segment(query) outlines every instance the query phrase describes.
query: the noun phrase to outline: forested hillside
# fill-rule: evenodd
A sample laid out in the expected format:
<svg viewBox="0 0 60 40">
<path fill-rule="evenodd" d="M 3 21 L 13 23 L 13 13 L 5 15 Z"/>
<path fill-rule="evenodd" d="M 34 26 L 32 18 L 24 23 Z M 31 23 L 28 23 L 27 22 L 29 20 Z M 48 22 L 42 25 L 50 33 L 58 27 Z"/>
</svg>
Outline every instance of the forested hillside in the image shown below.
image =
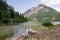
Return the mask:
<svg viewBox="0 0 60 40">
<path fill-rule="evenodd" d="M 26 17 L 23 17 L 25 16 L 21 14 L 20 12 L 20 15 L 18 11 L 17 13 L 14 9 L 14 7 L 8 5 L 6 1 L 7 0 L 0 0 L 0 24 L 4 24 L 15 23 L 27 22 L 28 21 Z"/>
</svg>

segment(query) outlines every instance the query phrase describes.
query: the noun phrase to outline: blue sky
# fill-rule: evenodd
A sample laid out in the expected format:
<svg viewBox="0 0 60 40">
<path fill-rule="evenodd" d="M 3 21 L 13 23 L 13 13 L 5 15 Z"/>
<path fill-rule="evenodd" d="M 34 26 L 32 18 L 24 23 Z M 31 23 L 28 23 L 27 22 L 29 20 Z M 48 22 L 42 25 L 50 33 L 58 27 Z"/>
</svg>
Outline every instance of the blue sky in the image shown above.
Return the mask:
<svg viewBox="0 0 60 40">
<path fill-rule="evenodd" d="M 40 5 L 40 0 L 7 0 L 7 2 L 8 4 L 13 6 L 15 10 L 20 12 L 24 12 L 30 8 L 38 5 L 39 3 Z"/>
<path fill-rule="evenodd" d="M 24 12 L 30 8 L 37 6 L 38 4 L 42 4 L 41 3 L 53 8 L 60 12 L 60 0 L 7 0 L 7 2 L 8 4 L 13 6 L 16 11 L 24 13 L 22 12 Z"/>
</svg>

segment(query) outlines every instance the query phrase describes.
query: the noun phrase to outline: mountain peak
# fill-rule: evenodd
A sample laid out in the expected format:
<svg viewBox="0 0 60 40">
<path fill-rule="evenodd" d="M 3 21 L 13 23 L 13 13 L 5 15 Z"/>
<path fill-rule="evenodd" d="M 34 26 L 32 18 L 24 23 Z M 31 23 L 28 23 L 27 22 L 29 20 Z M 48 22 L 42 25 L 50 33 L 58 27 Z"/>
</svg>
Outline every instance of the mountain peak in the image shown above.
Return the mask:
<svg viewBox="0 0 60 40">
<path fill-rule="evenodd" d="M 60 21 L 60 18 L 57 19 L 58 15 L 60 16 L 59 12 L 58 12 L 52 8 L 47 6 L 43 4 L 39 4 L 38 6 L 34 7 L 33 7 L 29 9 L 24 13 L 25 15 L 25 17 L 30 18 L 34 21 L 41 21 L 47 19 L 49 20 L 53 20 L 54 17 L 55 21 L 59 19 Z"/>
<path fill-rule="evenodd" d="M 40 4 L 37 6 L 46 6 L 44 4 Z"/>
<path fill-rule="evenodd" d="M 42 12 L 48 12 L 50 10 L 56 11 L 54 9 L 47 6 L 43 4 L 39 4 L 38 6 L 34 7 L 31 8 L 27 10 L 24 14 L 25 16 L 29 17 L 34 14 L 34 15 Z"/>
</svg>

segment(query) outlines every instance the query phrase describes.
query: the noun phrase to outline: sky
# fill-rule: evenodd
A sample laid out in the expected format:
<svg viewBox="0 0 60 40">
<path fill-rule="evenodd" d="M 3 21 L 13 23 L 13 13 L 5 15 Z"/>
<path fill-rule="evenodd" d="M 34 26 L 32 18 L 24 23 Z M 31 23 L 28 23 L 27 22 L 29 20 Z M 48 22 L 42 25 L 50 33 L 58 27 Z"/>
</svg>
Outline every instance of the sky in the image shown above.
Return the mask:
<svg viewBox="0 0 60 40">
<path fill-rule="evenodd" d="M 13 6 L 16 12 L 17 11 L 23 13 L 27 10 L 40 4 L 44 4 L 55 9 L 60 12 L 60 0 L 7 0 L 7 2 L 8 4 Z"/>
</svg>

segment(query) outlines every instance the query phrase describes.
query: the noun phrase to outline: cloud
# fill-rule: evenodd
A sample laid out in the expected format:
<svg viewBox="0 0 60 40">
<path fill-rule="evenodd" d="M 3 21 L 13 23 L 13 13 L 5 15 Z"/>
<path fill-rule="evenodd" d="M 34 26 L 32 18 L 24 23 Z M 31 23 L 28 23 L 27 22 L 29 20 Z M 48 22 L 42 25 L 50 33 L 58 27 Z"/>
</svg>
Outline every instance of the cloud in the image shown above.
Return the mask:
<svg viewBox="0 0 60 40">
<path fill-rule="evenodd" d="M 57 10 L 58 11 L 60 11 L 60 0 L 42 0 L 41 3 L 51 7 Z"/>
</svg>

